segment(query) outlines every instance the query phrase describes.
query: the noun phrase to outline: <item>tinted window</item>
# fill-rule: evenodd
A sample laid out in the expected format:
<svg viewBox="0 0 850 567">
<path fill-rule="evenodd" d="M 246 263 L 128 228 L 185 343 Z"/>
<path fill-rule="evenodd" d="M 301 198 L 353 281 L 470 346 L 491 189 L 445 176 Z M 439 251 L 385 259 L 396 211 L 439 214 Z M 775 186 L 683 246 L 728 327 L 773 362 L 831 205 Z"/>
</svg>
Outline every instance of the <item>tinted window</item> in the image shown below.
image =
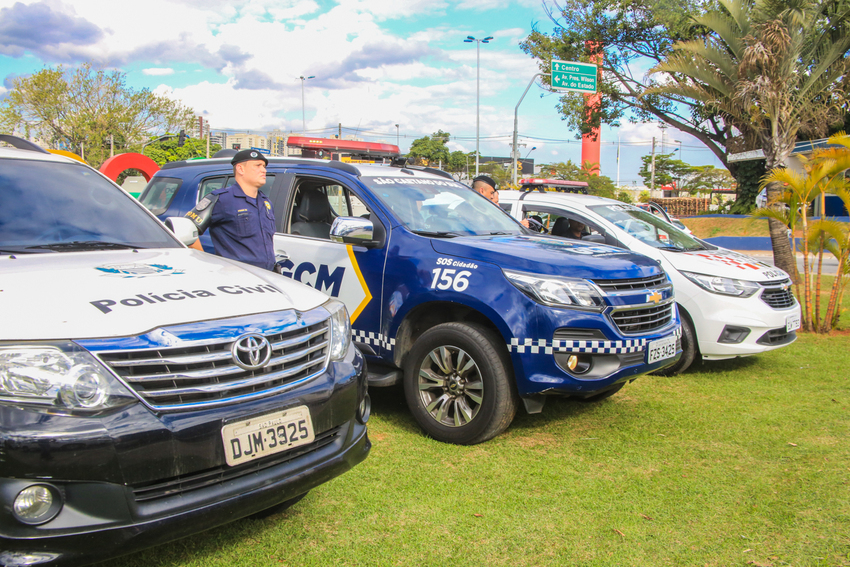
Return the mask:
<svg viewBox="0 0 850 567">
<path fill-rule="evenodd" d="M 83 165 L 50 162 L 3 160 L 0 169 L 0 248 L 6 252 L 33 253 L 108 248 L 118 246 L 141 248 L 158 247 L 180 247 L 179 243 L 134 200 L 91 169 Z"/>
<path fill-rule="evenodd" d="M 154 214 L 159 215 L 166 211 L 182 183 L 183 180 L 161 177 L 152 180 L 146 188 L 140 198 L 140 202 Z"/>
<path fill-rule="evenodd" d="M 706 248 L 700 242 L 669 223 L 650 213 L 633 206 L 625 204 L 590 205 L 590 209 L 635 238 L 653 247 L 676 250 L 700 250 Z"/>
<path fill-rule="evenodd" d="M 449 180 L 424 178 L 396 177 L 374 177 L 362 179 L 407 228 L 415 232 L 452 236 L 464 235 L 515 234 L 523 233 L 522 227 L 501 208 L 463 184 Z"/>
</svg>

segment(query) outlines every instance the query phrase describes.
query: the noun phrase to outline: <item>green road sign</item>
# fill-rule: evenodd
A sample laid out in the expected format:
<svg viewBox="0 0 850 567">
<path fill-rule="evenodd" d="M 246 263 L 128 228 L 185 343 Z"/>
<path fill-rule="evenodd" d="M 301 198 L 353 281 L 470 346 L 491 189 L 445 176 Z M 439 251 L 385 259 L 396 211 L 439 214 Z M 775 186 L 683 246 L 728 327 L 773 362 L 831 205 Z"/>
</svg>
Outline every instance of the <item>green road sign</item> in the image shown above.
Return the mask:
<svg viewBox="0 0 850 567">
<path fill-rule="evenodd" d="M 553 60 L 551 63 L 551 85 L 553 89 L 567 90 L 585 93 L 596 93 L 597 89 L 597 65 L 588 63 L 570 62 Z"/>
</svg>

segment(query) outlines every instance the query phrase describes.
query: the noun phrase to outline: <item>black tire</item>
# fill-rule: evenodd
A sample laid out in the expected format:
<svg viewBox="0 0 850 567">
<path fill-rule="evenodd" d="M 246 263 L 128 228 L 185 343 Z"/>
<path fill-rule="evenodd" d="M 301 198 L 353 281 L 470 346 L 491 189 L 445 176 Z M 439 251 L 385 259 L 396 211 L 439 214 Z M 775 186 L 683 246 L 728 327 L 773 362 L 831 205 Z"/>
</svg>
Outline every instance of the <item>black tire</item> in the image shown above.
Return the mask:
<svg viewBox="0 0 850 567">
<path fill-rule="evenodd" d="M 680 307 L 680 314 L 682 334 L 681 338 L 682 356 L 677 362 L 670 366 L 652 373 L 661 376 L 672 376 L 685 371 L 695 361 L 697 349 L 696 337 L 690 317 L 683 312 Z"/>
<path fill-rule="evenodd" d="M 445 323 L 434 327 L 422 334 L 414 344 L 405 362 L 404 387 L 407 403 L 416 421 L 428 435 L 439 441 L 463 445 L 477 444 L 495 437 L 509 426 L 515 415 L 518 405 L 518 398 L 512 382 L 513 375 L 504 341 L 483 327 L 460 323 Z"/>
<path fill-rule="evenodd" d="M 273 515 L 281 513 L 288 509 L 302 500 L 310 492 L 306 492 L 303 494 L 266 509 L 250 515 L 246 518 L 254 520 L 261 520 Z"/>
</svg>

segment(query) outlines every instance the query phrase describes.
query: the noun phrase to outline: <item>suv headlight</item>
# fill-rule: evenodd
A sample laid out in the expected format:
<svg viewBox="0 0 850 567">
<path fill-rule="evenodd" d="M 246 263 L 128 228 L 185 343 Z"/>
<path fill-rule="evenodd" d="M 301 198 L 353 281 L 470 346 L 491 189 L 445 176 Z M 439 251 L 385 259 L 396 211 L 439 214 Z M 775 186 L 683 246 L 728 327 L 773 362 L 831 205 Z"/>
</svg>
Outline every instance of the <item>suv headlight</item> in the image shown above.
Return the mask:
<svg viewBox="0 0 850 567">
<path fill-rule="evenodd" d="M 526 273 L 502 270 L 506 277 L 513 285 L 536 301 L 546 305 L 560 307 L 572 307 L 600 311 L 606 307 L 601 292 L 592 284 L 586 280 L 553 276 L 542 276 Z"/>
<path fill-rule="evenodd" d="M 87 351 L 71 342 L 53 342 L 21 345 L 0 345 L 0 403 L 6 402 L 73 410 L 99 411 L 135 402 L 136 398 Z"/>
<path fill-rule="evenodd" d="M 329 322 L 331 334 L 329 351 L 330 353 L 330 360 L 339 360 L 345 357 L 351 343 L 351 327 L 349 315 L 345 306 L 342 302 L 332 299 L 324 304 L 324 307 L 331 315 Z"/>
<path fill-rule="evenodd" d="M 749 297 L 756 293 L 761 287 L 758 283 L 750 281 L 707 275 L 681 271 L 684 276 L 702 288 L 710 292 L 718 294 L 740 297 L 744 298 Z"/>
</svg>

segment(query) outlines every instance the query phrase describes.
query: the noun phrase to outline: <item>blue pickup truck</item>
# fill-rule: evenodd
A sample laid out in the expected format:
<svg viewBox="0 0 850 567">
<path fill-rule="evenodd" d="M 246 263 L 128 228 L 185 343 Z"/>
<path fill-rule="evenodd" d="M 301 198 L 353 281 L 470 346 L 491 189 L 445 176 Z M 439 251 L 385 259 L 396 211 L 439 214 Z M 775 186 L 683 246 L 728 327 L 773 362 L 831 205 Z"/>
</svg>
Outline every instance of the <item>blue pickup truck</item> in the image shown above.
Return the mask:
<svg viewBox="0 0 850 567">
<path fill-rule="evenodd" d="M 495 205 L 439 170 L 406 166 L 354 165 L 335 161 L 271 158 L 267 167 L 267 184 L 262 188 L 274 206 L 276 221 L 275 249 L 283 274 L 343 301 L 351 315 L 353 339 L 368 361 L 370 387 L 403 383 L 406 400 L 417 422 L 431 437 L 449 443 L 472 444 L 488 440 L 508 428 L 521 402 L 529 413 L 540 412 L 548 394 L 596 401 L 612 395 L 637 376 L 672 365 L 681 356 L 680 325 L 670 280 L 656 260 L 621 249 L 554 238 L 529 231 Z M 206 193 L 233 183 L 233 171 L 227 157 L 169 163 L 152 178 L 140 200 L 162 219 L 186 215 Z M 212 252 L 208 235 L 203 236 L 204 247 Z"/>
</svg>

